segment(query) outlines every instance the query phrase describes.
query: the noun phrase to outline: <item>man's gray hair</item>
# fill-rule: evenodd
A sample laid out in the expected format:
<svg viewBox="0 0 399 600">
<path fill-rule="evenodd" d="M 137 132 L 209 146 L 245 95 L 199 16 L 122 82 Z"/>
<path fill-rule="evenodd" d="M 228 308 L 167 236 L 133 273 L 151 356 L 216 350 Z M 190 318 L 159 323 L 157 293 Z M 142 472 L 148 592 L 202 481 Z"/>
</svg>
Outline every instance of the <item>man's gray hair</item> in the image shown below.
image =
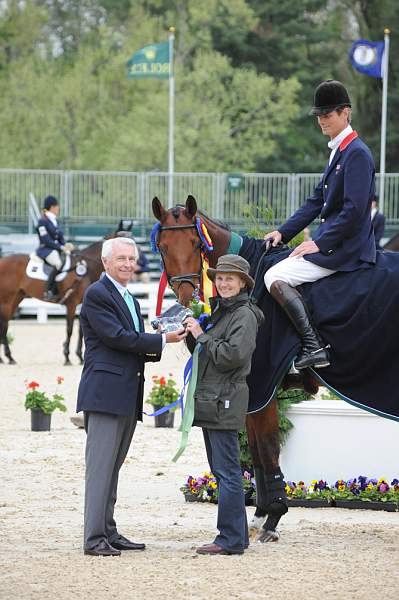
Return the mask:
<svg viewBox="0 0 399 600">
<path fill-rule="evenodd" d="M 111 257 L 113 249 L 114 244 L 116 243 L 129 245 L 133 247 L 135 252 L 135 256 L 137 259 L 139 254 L 137 246 L 135 242 L 132 238 L 122 237 L 115 237 L 117 238 L 112 238 L 104 241 L 102 246 L 101 257 L 107 259 Z"/>
</svg>

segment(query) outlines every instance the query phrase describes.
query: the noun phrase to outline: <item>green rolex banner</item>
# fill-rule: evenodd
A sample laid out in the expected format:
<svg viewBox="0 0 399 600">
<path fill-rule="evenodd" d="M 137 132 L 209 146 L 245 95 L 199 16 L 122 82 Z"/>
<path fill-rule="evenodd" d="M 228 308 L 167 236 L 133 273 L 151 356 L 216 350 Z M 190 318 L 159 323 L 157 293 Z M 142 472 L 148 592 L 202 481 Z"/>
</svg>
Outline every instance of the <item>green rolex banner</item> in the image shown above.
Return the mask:
<svg viewBox="0 0 399 600">
<path fill-rule="evenodd" d="M 164 42 L 164 43 L 149 45 L 142 48 L 133 54 L 127 63 L 127 78 L 144 77 L 169 78 L 170 74 L 169 46 L 169 42 Z"/>
</svg>

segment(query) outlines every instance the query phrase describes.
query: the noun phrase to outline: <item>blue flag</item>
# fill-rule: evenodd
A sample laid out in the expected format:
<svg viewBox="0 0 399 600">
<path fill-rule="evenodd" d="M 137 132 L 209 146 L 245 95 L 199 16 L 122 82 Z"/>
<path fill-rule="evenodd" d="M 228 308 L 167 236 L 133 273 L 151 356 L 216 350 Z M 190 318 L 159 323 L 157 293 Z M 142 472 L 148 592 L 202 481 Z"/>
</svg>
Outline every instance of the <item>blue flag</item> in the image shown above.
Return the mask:
<svg viewBox="0 0 399 600">
<path fill-rule="evenodd" d="M 150 45 L 143 48 L 134 53 L 127 63 L 127 74 L 128 78 L 146 77 L 169 78 L 170 74 L 169 42 Z"/>
<path fill-rule="evenodd" d="M 366 40 L 360 39 L 353 44 L 349 52 L 349 58 L 354 68 L 360 72 L 367 75 L 379 78 L 383 78 L 383 58 L 385 45 L 384 41 L 378 42 L 373 42 Z"/>
</svg>

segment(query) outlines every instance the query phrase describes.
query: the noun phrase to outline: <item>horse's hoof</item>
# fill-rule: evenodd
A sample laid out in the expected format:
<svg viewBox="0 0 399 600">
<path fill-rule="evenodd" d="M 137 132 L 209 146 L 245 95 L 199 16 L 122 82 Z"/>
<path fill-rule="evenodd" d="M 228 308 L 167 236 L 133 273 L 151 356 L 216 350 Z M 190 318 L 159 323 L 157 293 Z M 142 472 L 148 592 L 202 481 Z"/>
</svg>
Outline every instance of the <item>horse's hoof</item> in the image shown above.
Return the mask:
<svg viewBox="0 0 399 600">
<path fill-rule="evenodd" d="M 275 529 L 274 531 L 270 530 L 262 530 L 257 539 L 257 542 L 263 543 L 270 542 L 276 542 L 280 539 L 280 534 Z"/>
<path fill-rule="evenodd" d="M 249 524 L 249 531 L 248 531 L 250 539 L 255 541 L 256 540 L 260 530 L 262 526 L 266 519 L 266 517 L 258 517 L 254 516 L 251 520 Z"/>
<path fill-rule="evenodd" d="M 12 358 L 10 358 L 8 364 L 13 365 L 17 364 L 15 360 Z"/>
<path fill-rule="evenodd" d="M 71 366 L 72 364 L 70 360 L 69 359 L 65 359 L 64 366 Z"/>
<path fill-rule="evenodd" d="M 256 541 L 257 537 L 259 533 L 259 528 L 251 527 L 249 527 L 248 531 L 249 539 L 252 541 Z"/>
</svg>

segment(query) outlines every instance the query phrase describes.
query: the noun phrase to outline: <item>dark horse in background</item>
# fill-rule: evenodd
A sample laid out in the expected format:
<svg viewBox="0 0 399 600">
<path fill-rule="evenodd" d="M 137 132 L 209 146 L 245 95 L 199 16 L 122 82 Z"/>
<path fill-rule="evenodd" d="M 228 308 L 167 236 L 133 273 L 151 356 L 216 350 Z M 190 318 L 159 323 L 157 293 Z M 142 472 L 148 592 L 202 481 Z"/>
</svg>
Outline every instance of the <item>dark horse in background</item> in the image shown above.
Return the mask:
<svg viewBox="0 0 399 600">
<path fill-rule="evenodd" d="M 26 271 L 30 256 L 23 254 L 13 254 L 0 259 L 0 339 L 4 347 L 5 354 L 11 364 L 15 364 L 7 339 L 8 324 L 21 301 L 28 296 L 42 300 L 46 286 L 46 282 L 28 277 Z M 69 357 L 70 351 L 70 341 L 72 334 L 76 308 L 82 301 L 84 292 L 88 286 L 99 278 L 103 268 L 101 258 L 102 240 L 90 245 L 81 251 L 73 251 L 71 255 L 71 265 L 66 276 L 63 281 L 57 283 L 59 294 L 54 303 L 63 303 L 66 307 L 66 314 L 67 336 L 63 346 L 63 352 L 66 366 L 71 364 Z M 79 326 L 79 338 L 76 353 L 81 363 L 83 362 L 82 349 L 82 332 Z M 76 272 L 77 263 L 84 266 L 84 270 Z"/>
<path fill-rule="evenodd" d="M 193 196 L 188 196 L 186 204 L 166 210 L 156 197 L 153 201 L 153 213 L 159 222 L 154 229 L 157 245 L 162 257 L 167 280 L 181 303 L 187 305 L 200 287 L 204 259 L 214 268 L 219 257 L 227 252 L 238 253 L 250 262 L 252 274 L 256 280 L 253 294 L 266 317 L 265 322 L 259 330 L 248 383 L 250 391 L 249 408 L 246 424 L 249 444 L 255 470 L 257 507 L 250 527 L 260 530 L 257 539 L 262 542 L 278 540 L 276 527 L 281 517 L 287 510 L 284 479 L 279 466 L 280 443 L 276 393 L 279 387 L 300 387 L 298 381 L 287 381 L 287 374 L 300 347 L 299 338 L 281 309 L 266 291 L 263 279 L 264 272 L 292 251 L 287 248 L 266 248 L 263 241 L 235 234 L 226 225 L 216 221 L 197 211 L 197 205 Z M 337 395 L 351 404 L 384 417 L 399 421 L 399 391 L 398 387 L 399 357 L 396 333 L 399 329 L 399 255 L 395 252 L 377 252 L 376 263 L 370 268 L 350 273 L 337 273 L 318 282 L 301 287 L 316 325 L 327 342 L 331 344 L 331 365 L 320 373 L 311 369 L 302 370 L 297 376 L 303 376 L 302 387 L 311 393 L 316 391 L 315 381 L 327 386 Z M 209 251 L 200 234 L 198 217 L 205 226 L 213 243 L 213 251 Z"/>
</svg>

